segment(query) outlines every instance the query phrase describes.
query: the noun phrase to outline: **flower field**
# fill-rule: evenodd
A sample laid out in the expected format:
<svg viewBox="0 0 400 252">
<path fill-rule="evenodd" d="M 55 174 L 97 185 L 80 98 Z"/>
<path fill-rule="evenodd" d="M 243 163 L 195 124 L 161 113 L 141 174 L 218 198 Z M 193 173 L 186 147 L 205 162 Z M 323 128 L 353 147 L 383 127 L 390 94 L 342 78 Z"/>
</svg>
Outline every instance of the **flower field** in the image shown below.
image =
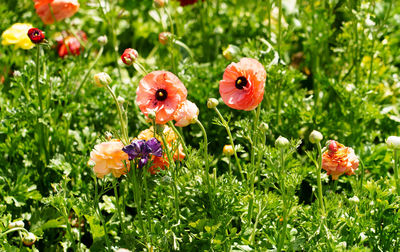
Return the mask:
<svg viewBox="0 0 400 252">
<path fill-rule="evenodd" d="M 341 251 L 400 251 L 400 180 L 399 176 L 400 120 L 400 2 L 392 0 L 213 0 L 18 0 L 1 0 L 0 9 L 0 251 Z"/>
</svg>

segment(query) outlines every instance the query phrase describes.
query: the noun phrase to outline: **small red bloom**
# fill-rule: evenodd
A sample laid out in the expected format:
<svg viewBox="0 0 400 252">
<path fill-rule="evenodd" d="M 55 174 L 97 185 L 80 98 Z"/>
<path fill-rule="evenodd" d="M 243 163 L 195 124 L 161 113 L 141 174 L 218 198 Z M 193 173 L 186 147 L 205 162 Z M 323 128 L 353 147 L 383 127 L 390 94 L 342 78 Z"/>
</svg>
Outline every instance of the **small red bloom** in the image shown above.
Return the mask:
<svg viewBox="0 0 400 252">
<path fill-rule="evenodd" d="M 132 65 L 133 61 L 134 63 L 138 56 L 138 54 L 136 50 L 131 48 L 127 48 L 121 56 L 121 58 L 124 64 L 128 65 Z"/>
<path fill-rule="evenodd" d="M 44 33 L 39 29 L 37 28 L 32 28 L 28 30 L 28 36 L 32 42 L 32 43 L 37 44 L 42 43 L 44 41 L 45 37 Z"/>
<path fill-rule="evenodd" d="M 191 5 L 196 3 L 197 2 L 199 1 L 197 0 L 177 0 L 179 1 L 181 6 Z"/>
<path fill-rule="evenodd" d="M 57 40 L 58 44 L 57 49 L 58 47 L 58 55 L 62 58 L 68 55 L 69 54 L 77 56 L 83 51 L 83 47 L 81 45 L 79 41 L 75 36 L 71 35 L 68 35 L 64 38 L 62 37 Z M 86 32 L 80 31 L 77 35 L 81 41 L 87 41 L 87 37 L 85 33 Z"/>
<path fill-rule="evenodd" d="M 161 32 L 158 37 L 159 37 L 159 41 L 162 45 L 166 45 L 169 41 L 170 43 L 171 37 L 172 39 L 172 34 L 169 32 Z"/>
</svg>

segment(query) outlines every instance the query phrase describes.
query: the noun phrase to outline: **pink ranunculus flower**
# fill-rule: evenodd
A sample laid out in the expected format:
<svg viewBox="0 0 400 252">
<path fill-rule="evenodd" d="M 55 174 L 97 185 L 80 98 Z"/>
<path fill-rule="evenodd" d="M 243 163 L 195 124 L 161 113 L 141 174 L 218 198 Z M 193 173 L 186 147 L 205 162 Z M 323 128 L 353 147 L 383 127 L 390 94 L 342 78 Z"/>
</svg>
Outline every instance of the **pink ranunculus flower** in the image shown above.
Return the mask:
<svg viewBox="0 0 400 252">
<path fill-rule="evenodd" d="M 359 167 L 359 161 L 352 148 L 345 146 L 331 139 L 328 150 L 322 155 L 322 169 L 326 170 L 328 175 L 332 175 L 332 180 L 337 180 L 339 176 L 345 173 L 348 175 L 353 175 L 355 170 Z"/>
<path fill-rule="evenodd" d="M 106 174 L 112 173 L 115 177 L 119 177 L 129 171 L 129 165 L 128 156 L 125 152 L 121 151 L 124 146 L 121 141 L 116 139 L 112 139 L 112 140 L 98 144 L 94 148 L 90 154 L 90 158 L 89 163 L 93 163 L 93 170 L 98 178 L 103 178 Z"/>
<path fill-rule="evenodd" d="M 199 110 L 197 106 L 192 102 L 188 100 L 186 100 L 180 104 L 174 115 L 174 120 L 176 121 L 175 126 L 181 127 L 185 127 L 189 125 L 190 124 L 195 123 L 199 113 Z"/>
<path fill-rule="evenodd" d="M 51 24 L 55 22 L 55 21 L 59 21 L 72 16 L 78 11 L 80 4 L 79 6 L 78 0 L 33 0 L 36 11 L 39 16 L 45 24 Z"/>
</svg>

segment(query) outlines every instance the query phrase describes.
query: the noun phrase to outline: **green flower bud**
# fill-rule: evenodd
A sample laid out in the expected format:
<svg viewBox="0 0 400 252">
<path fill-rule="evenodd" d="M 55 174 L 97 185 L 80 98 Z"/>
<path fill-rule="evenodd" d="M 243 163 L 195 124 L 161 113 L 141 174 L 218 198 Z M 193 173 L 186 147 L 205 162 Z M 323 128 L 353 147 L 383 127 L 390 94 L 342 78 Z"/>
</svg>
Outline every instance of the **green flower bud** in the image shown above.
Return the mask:
<svg viewBox="0 0 400 252">
<path fill-rule="evenodd" d="M 323 138 L 323 135 L 318 131 L 314 130 L 310 133 L 309 137 L 309 141 L 314 144 L 316 144 L 320 142 Z"/>
<path fill-rule="evenodd" d="M 217 99 L 213 98 L 209 98 L 207 101 L 207 107 L 211 109 L 217 107 L 219 103 Z"/>
<path fill-rule="evenodd" d="M 280 148 L 287 148 L 289 145 L 289 140 L 287 138 L 280 136 L 276 139 L 275 143 L 275 147 Z"/>
</svg>

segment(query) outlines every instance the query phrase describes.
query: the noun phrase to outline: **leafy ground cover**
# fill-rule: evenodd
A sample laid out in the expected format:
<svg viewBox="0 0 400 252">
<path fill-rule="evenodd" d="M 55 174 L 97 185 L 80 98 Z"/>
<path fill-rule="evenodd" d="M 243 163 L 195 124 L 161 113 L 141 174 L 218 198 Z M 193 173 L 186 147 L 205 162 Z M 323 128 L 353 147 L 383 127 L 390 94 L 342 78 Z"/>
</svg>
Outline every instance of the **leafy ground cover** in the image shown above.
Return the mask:
<svg viewBox="0 0 400 252">
<path fill-rule="evenodd" d="M 193 1 L 85 0 L 75 1 L 3 0 L 0 4 L 0 30 L 2 34 L 0 52 L 0 240 L 2 251 L 161 251 L 397 251 L 400 247 L 400 183 L 397 164 L 400 145 L 399 132 L 400 5 L 397 1 L 303 0 Z M 45 41 L 36 29 L 31 33 L 32 43 L 27 31 L 34 26 L 44 32 Z"/>
</svg>

